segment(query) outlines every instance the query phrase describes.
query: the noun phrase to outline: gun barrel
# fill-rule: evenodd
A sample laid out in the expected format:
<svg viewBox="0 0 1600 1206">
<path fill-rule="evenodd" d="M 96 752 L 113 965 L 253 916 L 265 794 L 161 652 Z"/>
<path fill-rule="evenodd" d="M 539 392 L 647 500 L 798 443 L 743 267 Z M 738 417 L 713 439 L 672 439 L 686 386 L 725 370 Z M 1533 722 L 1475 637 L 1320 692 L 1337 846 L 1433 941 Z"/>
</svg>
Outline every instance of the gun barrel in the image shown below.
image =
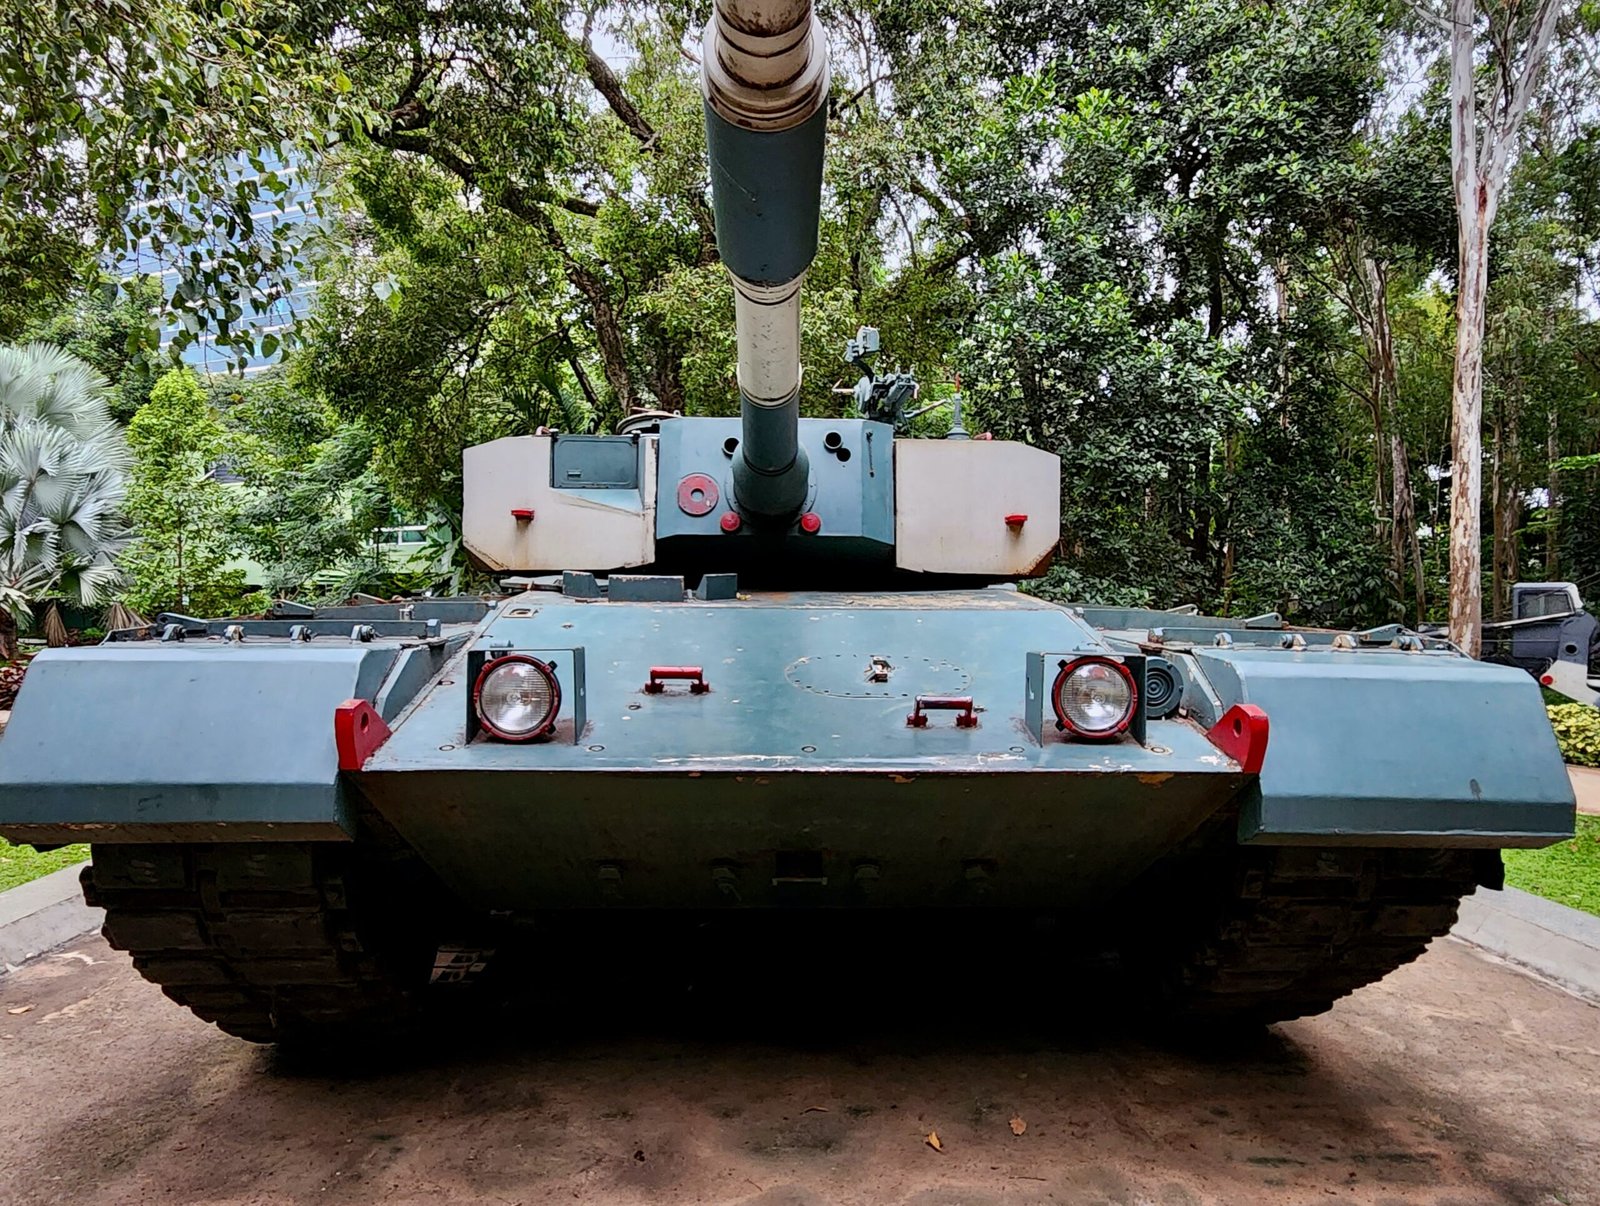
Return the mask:
<svg viewBox="0 0 1600 1206">
<path fill-rule="evenodd" d="M 711 178 L 719 251 L 734 284 L 742 437 L 733 465 L 735 498 L 740 508 L 760 516 L 788 517 L 800 510 L 808 493 L 809 465 L 798 441 L 801 289 L 817 245 L 829 70 L 826 39 L 809 0 L 717 0 L 703 39 L 702 72 Z"/>
</svg>

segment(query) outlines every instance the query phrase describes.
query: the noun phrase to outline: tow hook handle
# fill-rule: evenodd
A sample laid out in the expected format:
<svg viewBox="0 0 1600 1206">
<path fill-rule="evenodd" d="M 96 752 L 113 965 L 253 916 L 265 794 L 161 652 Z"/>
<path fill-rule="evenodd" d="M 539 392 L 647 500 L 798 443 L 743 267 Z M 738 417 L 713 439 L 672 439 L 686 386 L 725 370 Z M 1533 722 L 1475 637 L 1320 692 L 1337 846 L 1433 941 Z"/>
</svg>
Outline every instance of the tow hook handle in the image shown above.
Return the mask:
<svg viewBox="0 0 1600 1206">
<path fill-rule="evenodd" d="M 975 728 L 978 724 L 972 696 L 949 696 L 919 695 L 915 697 L 913 712 L 907 718 L 907 725 L 916 728 L 928 727 L 928 711 L 954 711 L 958 713 L 954 721 L 957 728 Z"/>
<path fill-rule="evenodd" d="M 662 694 L 665 690 L 666 681 L 688 681 L 690 694 L 703 694 L 710 690 L 709 683 L 705 682 L 702 667 L 697 666 L 654 666 L 649 669 L 649 679 L 643 689 L 647 694 Z"/>
</svg>

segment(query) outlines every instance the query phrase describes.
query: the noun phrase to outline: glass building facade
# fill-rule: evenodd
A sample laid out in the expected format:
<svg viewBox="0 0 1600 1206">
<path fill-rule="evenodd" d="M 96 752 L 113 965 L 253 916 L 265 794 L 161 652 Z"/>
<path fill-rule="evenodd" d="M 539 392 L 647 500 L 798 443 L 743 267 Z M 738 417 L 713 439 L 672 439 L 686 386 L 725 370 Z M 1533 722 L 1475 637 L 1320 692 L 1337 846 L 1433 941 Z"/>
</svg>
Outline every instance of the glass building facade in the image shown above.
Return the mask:
<svg viewBox="0 0 1600 1206">
<path fill-rule="evenodd" d="M 237 160 L 238 180 L 254 180 L 268 172 L 274 172 L 290 186 L 280 197 L 263 195 L 251 215 L 259 231 L 320 222 L 312 207 L 313 188 L 295 169 L 295 165 L 267 152 L 257 157 L 260 168 L 243 158 Z M 276 363 L 276 358 L 259 354 L 261 336 L 284 333 L 309 309 L 316 284 L 311 278 L 295 279 L 292 290 L 258 316 L 247 303 L 241 303 L 245 316 L 236 324 L 254 332 L 258 353 L 248 360 L 243 370 L 245 375 L 257 374 Z M 205 256 L 209 247 L 166 249 L 157 257 L 147 237 L 134 249 L 126 252 L 110 265 L 111 272 L 124 279 L 146 273 L 160 282 L 165 297 L 171 297 L 178 281 L 177 258 L 197 249 Z M 181 361 L 203 374 L 232 372 L 237 354 L 216 346 L 213 333 L 204 332 L 181 351 Z M 160 348 L 167 353 L 180 329 L 175 325 L 163 325 Z"/>
</svg>

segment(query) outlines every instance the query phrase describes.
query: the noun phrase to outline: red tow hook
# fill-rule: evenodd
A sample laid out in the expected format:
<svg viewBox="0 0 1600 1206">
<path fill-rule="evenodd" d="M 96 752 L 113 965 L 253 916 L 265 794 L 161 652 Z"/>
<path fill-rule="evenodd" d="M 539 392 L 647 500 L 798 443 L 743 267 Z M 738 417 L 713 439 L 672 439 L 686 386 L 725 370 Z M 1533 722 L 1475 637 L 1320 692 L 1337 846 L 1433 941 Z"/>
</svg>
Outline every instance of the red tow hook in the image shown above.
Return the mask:
<svg viewBox="0 0 1600 1206">
<path fill-rule="evenodd" d="M 652 666 L 649 671 L 649 678 L 643 689 L 647 694 L 660 694 L 664 692 L 666 681 L 688 681 L 690 694 L 703 694 L 710 690 L 709 683 L 705 680 L 702 668 L 698 666 Z"/>
<path fill-rule="evenodd" d="M 360 771 L 370 756 L 391 736 L 391 730 L 369 702 L 359 699 L 349 699 L 337 706 L 334 715 L 334 731 L 339 770 L 344 771 Z"/>
<path fill-rule="evenodd" d="M 1252 704 L 1239 704 L 1230 708 L 1206 734 L 1209 741 L 1238 763 L 1245 774 L 1259 774 L 1263 764 L 1269 738 L 1269 721 L 1267 715 L 1259 706 Z"/>
</svg>

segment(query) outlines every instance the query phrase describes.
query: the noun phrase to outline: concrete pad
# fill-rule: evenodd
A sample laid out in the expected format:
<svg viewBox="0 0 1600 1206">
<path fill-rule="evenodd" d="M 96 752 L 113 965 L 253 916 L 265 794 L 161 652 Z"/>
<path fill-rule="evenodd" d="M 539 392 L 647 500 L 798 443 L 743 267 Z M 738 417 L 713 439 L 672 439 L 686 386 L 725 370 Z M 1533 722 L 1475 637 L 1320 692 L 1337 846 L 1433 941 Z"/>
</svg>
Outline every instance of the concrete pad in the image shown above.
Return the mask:
<svg viewBox="0 0 1600 1206">
<path fill-rule="evenodd" d="M 1589 815 L 1600 815 L 1600 769 L 1574 766 L 1568 765 L 1568 772 L 1576 795 L 1578 812 Z"/>
<path fill-rule="evenodd" d="M 97 930 L 103 922 L 103 910 L 90 908 L 84 903 L 79 883 L 80 868 L 87 864 L 77 864 L 0 893 L 0 975 L 14 969 L 27 960 L 81 935 Z"/>
<path fill-rule="evenodd" d="M 1461 902 L 1459 921 L 1452 934 L 1513 964 L 1529 969 L 1584 998 L 1600 1003 L 1600 918 L 1513 888 L 1500 891 L 1481 889 Z"/>
</svg>

